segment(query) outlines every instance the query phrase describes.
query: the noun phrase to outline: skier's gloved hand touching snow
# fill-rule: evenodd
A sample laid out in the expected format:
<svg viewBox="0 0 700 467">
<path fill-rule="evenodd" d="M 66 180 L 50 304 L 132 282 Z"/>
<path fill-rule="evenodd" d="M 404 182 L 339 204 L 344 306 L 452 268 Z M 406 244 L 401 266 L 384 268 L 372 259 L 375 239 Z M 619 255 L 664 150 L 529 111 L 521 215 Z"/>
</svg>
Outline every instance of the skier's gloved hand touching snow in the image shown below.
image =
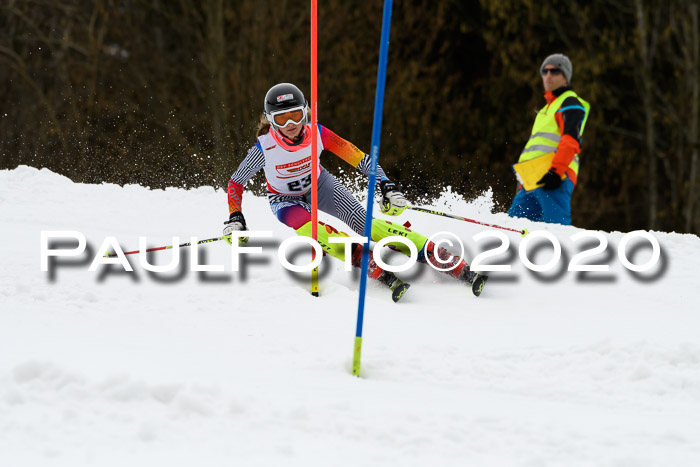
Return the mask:
<svg viewBox="0 0 700 467">
<path fill-rule="evenodd" d="M 225 227 L 223 231 L 224 239 L 226 241 L 231 245 L 232 243 L 232 239 L 231 234 L 235 231 L 244 231 L 248 230 L 246 224 L 244 216 L 241 212 L 234 212 L 230 214 L 229 220 L 224 222 Z M 239 237 L 239 244 L 243 244 L 248 243 L 249 237 Z"/>
<path fill-rule="evenodd" d="M 400 192 L 395 184 L 389 180 L 382 180 L 380 183 L 380 187 L 382 195 L 381 212 L 388 215 L 396 216 L 402 213 L 407 207 L 407 203 L 403 193 Z"/>
</svg>

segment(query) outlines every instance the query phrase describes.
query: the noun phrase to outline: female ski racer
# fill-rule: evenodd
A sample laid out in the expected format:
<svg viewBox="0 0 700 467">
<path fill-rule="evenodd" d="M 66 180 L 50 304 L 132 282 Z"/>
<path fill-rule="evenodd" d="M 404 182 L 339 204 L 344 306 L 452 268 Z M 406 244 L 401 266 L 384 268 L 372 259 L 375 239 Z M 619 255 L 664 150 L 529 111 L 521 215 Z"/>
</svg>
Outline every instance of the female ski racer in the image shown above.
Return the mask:
<svg viewBox="0 0 700 467">
<path fill-rule="evenodd" d="M 242 199 L 243 187 L 260 169 L 264 169 L 267 183 L 267 196 L 272 211 L 280 221 L 295 230 L 298 235 L 312 237 L 311 210 L 311 128 L 308 122 L 308 104 L 302 92 L 294 84 L 282 83 L 274 86 L 267 92 L 264 102 L 264 115 L 261 119 L 257 133 L 257 140 L 230 179 L 228 186 L 229 219 L 225 223 L 224 234 L 230 244 L 232 231 L 246 231 L 247 227 L 242 211 Z M 320 154 L 324 149 L 333 153 L 368 176 L 370 157 L 349 142 L 341 138 L 324 126 L 318 125 L 318 187 L 318 209 L 341 220 L 357 233 L 363 236 L 366 211 L 354 196 L 336 178 L 320 165 Z M 422 235 L 403 226 L 379 219 L 373 219 L 371 236 L 374 242 L 389 236 L 399 235 L 414 243 L 418 252 L 418 262 L 428 262 L 435 254 L 435 244 Z M 408 207 L 404 196 L 386 175 L 381 167 L 377 166 L 378 185 L 382 196 L 381 212 L 393 216 L 399 215 Z M 475 295 L 480 295 L 486 276 L 473 273 L 464 261 L 454 258 L 451 262 L 439 264 L 432 259 L 431 263 L 442 269 L 457 265 L 452 270 L 444 272 L 470 284 Z M 370 250 L 369 277 L 380 281 L 391 289 L 393 301 L 398 301 L 409 286 L 391 272 L 382 270 L 374 261 Z M 317 230 L 317 241 L 327 254 L 345 261 L 345 244 L 329 242 L 329 238 L 348 235 L 320 221 Z M 362 244 L 352 243 L 351 264 L 361 268 Z M 399 242 L 389 246 L 409 256 L 410 250 Z M 453 256 L 439 247 L 437 253 L 444 259 Z"/>
</svg>

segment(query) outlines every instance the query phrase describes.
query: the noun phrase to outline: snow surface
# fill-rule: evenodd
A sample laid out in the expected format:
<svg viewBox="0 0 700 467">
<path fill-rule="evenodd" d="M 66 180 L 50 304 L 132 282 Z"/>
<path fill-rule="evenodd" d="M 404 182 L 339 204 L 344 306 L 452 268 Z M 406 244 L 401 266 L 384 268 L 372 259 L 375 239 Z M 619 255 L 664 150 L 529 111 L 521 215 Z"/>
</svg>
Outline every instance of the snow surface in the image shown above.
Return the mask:
<svg viewBox="0 0 700 467">
<path fill-rule="evenodd" d="M 697 267 L 700 262 L 700 239 L 693 235 L 653 232 L 662 249 L 661 263 L 649 273 L 634 274 L 621 266 L 616 249 L 624 233 L 605 233 L 609 247 L 590 261 L 612 266 L 609 273 L 530 272 L 518 258 L 519 235 L 507 233 L 512 248 L 490 262 L 512 264 L 512 272 L 495 272 L 478 300 L 467 287 L 422 265 L 403 275 L 413 286 L 398 305 L 378 283 L 368 284 L 361 379 L 350 374 L 360 280 L 330 257 L 323 261 L 320 299 L 311 297 L 306 282 L 278 265 L 275 246 L 294 233 L 274 219 L 264 198 L 244 195 L 244 210 L 250 229 L 274 231 L 273 240 L 252 240 L 249 246 L 262 245 L 264 254 L 255 256 L 242 274 L 231 272 L 228 245 L 220 241 L 200 247 L 201 262 L 225 265 L 226 272 L 193 272 L 186 268 L 170 273 L 147 273 L 131 255 L 132 273 L 115 266 L 100 266 L 95 273 L 87 270 L 103 239 L 114 235 L 125 250 L 138 249 L 138 236 L 147 236 L 149 246 L 170 245 L 173 237 L 218 237 L 226 214 L 226 194 L 211 188 L 151 190 L 140 186 L 80 185 L 50 171 L 24 167 L 0 172 L 1 269 L 0 294 L 0 466 L 189 466 L 352 465 L 453 466 L 700 466 L 700 315 Z M 533 223 L 494 213 L 490 193 L 470 204 L 448 189 L 432 208 L 510 227 L 549 231 L 562 242 L 562 269 L 581 246 L 568 238 L 582 229 Z M 40 231 L 75 230 L 85 233 L 92 255 L 59 259 L 49 273 L 40 271 Z M 449 230 L 463 239 L 472 257 L 489 242 L 470 239 L 485 227 L 408 210 L 397 219 L 426 234 Z M 627 256 L 637 265 L 649 259 L 652 249 L 641 246 Z M 532 261 L 546 263 L 552 248 L 533 249 Z M 168 264 L 171 250 L 149 255 L 156 264 Z"/>
</svg>

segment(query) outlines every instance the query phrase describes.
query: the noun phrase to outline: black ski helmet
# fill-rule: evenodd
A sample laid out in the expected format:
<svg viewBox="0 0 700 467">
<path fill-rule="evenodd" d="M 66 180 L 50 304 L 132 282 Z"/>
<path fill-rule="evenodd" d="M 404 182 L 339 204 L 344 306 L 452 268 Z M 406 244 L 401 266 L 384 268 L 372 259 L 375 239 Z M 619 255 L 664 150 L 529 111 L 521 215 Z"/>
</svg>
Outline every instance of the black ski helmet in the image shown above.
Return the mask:
<svg viewBox="0 0 700 467">
<path fill-rule="evenodd" d="M 266 118 L 273 128 L 279 129 L 279 126 L 275 124 L 272 114 L 277 112 L 300 107 L 304 109 L 304 115 L 303 124 L 308 123 L 308 103 L 300 89 L 291 83 L 281 83 L 270 88 L 266 94 L 264 104 L 264 112 Z"/>
</svg>

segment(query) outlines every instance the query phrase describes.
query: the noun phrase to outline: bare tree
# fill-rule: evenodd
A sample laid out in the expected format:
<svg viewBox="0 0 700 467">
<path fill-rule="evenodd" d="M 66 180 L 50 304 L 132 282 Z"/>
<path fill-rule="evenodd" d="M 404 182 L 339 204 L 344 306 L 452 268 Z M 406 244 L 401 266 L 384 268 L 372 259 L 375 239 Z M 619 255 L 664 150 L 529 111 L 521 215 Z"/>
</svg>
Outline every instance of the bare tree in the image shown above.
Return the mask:
<svg viewBox="0 0 700 467">
<path fill-rule="evenodd" d="M 648 23 L 648 15 L 642 0 L 635 0 L 635 12 L 637 24 L 636 28 L 641 66 L 637 75 L 640 83 L 645 121 L 645 147 L 647 155 L 648 199 L 648 229 L 656 229 L 658 209 L 658 185 L 657 166 L 658 160 L 656 144 L 655 121 L 654 115 L 655 111 L 652 66 L 655 57 L 658 40 L 658 34 L 654 24 L 658 24 L 659 9 L 654 10 L 655 22 Z"/>
<path fill-rule="evenodd" d="M 689 186 L 685 217 L 685 230 L 689 232 L 693 230 L 700 231 L 700 229 L 696 224 L 695 212 L 700 204 L 700 190 L 698 186 L 700 175 L 699 147 L 700 143 L 698 134 L 700 125 L 698 111 L 700 96 L 700 48 L 698 8 L 697 2 L 693 2 L 689 7 L 690 24 L 685 33 L 687 47 L 686 52 L 687 74 L 685 78 L 691 89 L 691 110 L 688 125 L 688 142 L 691 149 L 691 161 L 689 171 Z"/>
</svg>

